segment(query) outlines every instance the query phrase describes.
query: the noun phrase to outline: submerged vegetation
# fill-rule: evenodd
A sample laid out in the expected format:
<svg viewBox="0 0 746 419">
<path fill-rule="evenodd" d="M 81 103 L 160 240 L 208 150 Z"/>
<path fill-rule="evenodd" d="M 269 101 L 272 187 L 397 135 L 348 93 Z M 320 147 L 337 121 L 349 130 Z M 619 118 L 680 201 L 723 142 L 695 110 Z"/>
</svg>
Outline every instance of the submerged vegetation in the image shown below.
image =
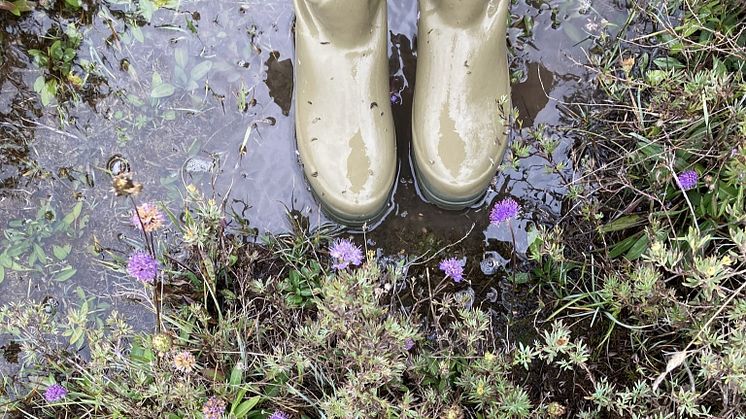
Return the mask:
<svg viewBox="0 0 746 419">
<path fill-rule="evenodd" d="M 528 418 L 627 418 L 746 417 L 746 79 L 746 11 L 739 0 L 633 2 L 627 25 L 617 36 L 599 35 L 589 55 L 599 93 L 594 102 L 569 106 L 576 117 L 575 179 L 567 179 L 568 196 L 558 221 L 536 226 L 526 255 L 514 254 L 509 266 L 510 287 L 532 299 L 533 315 L 502 324 L 488 301 L 480 302 L 466 292 L 478 255 L 441 252 L 425 258 L 414 255 L 383 256 L 367 241 L 338 236 L 331 228 L 310 229 L 301 217 L 291 218 L 294 234 L 259 235 L 221 199 L 207 196 L 192 184 L 185 184 L 177 205 L 143 202 L 143 181 L 131 173 L 108 167 L 117 201 L 131 208 L 121 215 L 138 235 L 115 249 L 92 243 L 100 265 L 123 282 L 126 295 L 152 317 L 152 328 L 130 323 L 104 300 L 77 290 L 78 303 L 59 308 L 53 299 L 9 302 L 0 310 L 4 354 L 18 369 L 3 373 L 2 406 L 6 414 L 21 417 L 254 418 L 347 417 Z M 89 224 L 82 200 L 65 207 L 47 200 L 30 218 L 9 222 L 0 245 L 0 283 L 10 272 L 64 282 L 77 273 L 68 262 L 76 250 L 67 242 Z M 43 74 L 33 85 L 44 107 L 74 96 L 96 69 L 76 56 L 85 35 L 70 23 L 44 46 L 27 52 Z M 194 92 L 214 65 L 207 59 L 194 64 L 181 52 L 171 81 L 154 72 L 146 89 L 151 106 L 180 90 Z M 110 42 L 142 41 L 138 22 L 149 22 L 157 8 L 173 7 L 170 1 L 119 0 L 126 23 Z M 21 15 L 42 6 L 68 15 L 90 6 L 88 2 L 0 1 L 0 14 Z M 501 196 L 484 213 L 485 221 L 511 230 L 524 211 L 516 200 Z M 518 141 L 512 145 L 514 165 L 534 149 L 551 157 L 557 144 L 539 128 L 533 135 L 536 144 Z M 249 105 L 242 85 L 241 113 Z"/>
</svg>

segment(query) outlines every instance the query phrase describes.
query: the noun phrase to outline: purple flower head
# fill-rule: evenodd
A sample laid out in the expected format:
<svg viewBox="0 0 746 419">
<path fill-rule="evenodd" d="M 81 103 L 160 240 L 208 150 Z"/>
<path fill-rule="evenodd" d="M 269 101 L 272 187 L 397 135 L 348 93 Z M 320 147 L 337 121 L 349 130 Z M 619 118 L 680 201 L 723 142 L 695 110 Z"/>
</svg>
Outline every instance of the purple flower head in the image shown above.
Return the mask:
<svg viewBox="0 0 746 419">
<path fill-rule="evenodd" d="M 455 258 L 451 258 L 440 261 L 439 268 L 447 277 L 452 278 L 456 282 L 461 282 L 464 278 L 463 274 L 464 272 L 464 262 Z"/>
<path fill-rule="evenodd" d="M 516 217 L 520 210 L 520 205 L 516 201 L 511 198 L 505 198 L 494 205 L 489 215 L 490 223 L 495 224 L 499 224 L 508 220 Z"/>
<path fill-rule="evenodd" d="M 226 402 L 215 396 L 211 396 L 208 400 L 203 406 L 202 411 L 205 419 L 218 419 L 222 418 L 226 408 Z"/>
<path fill-rule="evenodd" d="M 688 170 L 680 173 L 676 176 L 678 182 L 681 188 L 685 191 L 690 190 L 696 187 L 699 179 L 698 173 L 693 170 Z"/>
<path fill-rule="evenodd" d="M 284 412 L 280 410 L 277 410 L 269 416 L 268 419 L 289 419 L 289 415 L 288 415 Z"/>
<path fill-rule="evenodd" d="M 406 351 L 410 351 L 415 345 L 415 341 L 411 338 L 406 338 L 404 342 L 404 348 Z"/>
<path fill-rule="evenodd" d="M 363 256 L 361 248 L 352 243 L 349 239 L 336 239 L 329 250 L 330 256 L 334 259 L 333 268 L 339 270 L 345 269 L 350 265 L 359 266 L 363 260 Z"/>
<path fill-rule="evenodd" d="M 400 95 L 397 93 L 392 93 L 391 96 L 391 101 L 392 105 L 399 105 L 402 103 L 402 99 Z"/>
<path fill-rule="evenodd" d="M 67 389 L 62 386 L 58 384 L 53 384 L 46 389 L 44 396 L 45 400 L 49 403 L 57 402 L 63 399 L 68 393 Z"/>
<path fill-rule="evenodd" d="M 153 282 L 157 275 L 159 265 L 157 261 L 147 253 L 142 251 L 138 251 L 129 256 L 127 267 L 127 272 L 133 277 L 145 283 L 153 283 Z"/>
</svg>

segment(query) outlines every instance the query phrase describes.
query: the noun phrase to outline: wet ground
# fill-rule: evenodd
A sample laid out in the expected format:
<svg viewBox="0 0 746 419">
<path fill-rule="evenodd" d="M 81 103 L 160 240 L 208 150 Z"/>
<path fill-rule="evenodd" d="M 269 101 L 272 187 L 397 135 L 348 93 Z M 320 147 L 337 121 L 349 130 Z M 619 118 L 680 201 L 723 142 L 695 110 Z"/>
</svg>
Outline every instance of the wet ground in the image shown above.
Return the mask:
<svg viewBox="0 0 746 419">
<path fill-rule="evenodd" d="M 128 311 L 131 288 L 127 279 L 100 263 L 112 255 L 126 256 L 139 236 L 129 223 L 130 202 L 114 196 L 107 171 L 116 155 L 125 159 L 144 190 L 138 199 L 161 202 L 178 210 L 186 184 L 193 183 L 226 199 L 232 211 L 248 219 L 258 231 L 288 232 L 287 209 L 300 211 L 315 225 L 327 222 L 307 187 L 295 152 L 292 99 L 293 57 L 292 0 L 202 1 L 156 1 L 108 0 L 81 11 L 31 11 L 18 18 L 0 12 L 0 225 L 8 226 L 0 250 L 18 263 L 5 266 L 0 302 L 49 298 L 78 302 L 78 289 L 102 297 L 101 302 Z M 409 161 L 410 114 L 416 62 L 416 0 L 390 0 L 389 4 L 391 85 L 398 138 L 399 176 L 388 216 L 364 236 L 367 243 L 387 254 L 427 252 L 463 240 L 442 255 L 467 257 L 467 273 L 479 296 L 495 295 L 491 290 L 505 284 L 503 271 L 486 278 L 478 263 L 485 252 L 493 252 L 499 266 L 520 260 L 530 241 L 532 225 L 551 224 L 559 215 L 568 184 L 574 177 L 571 154 L 576 140 L 569 131 L 573 123 L 565 104 L 590 98 L 590 73 L 583 67 L 595 37 L 615 34 L 626 19 L 625 6 L 612 0 L 520 0 L 511 7 L 512 21 L 509 33 L 513 82 L 512 101 L 521 114 L 510 137 L 528 149 L 526 158 L 509 151 L 483 204 L 461 212 L 442 211 L 419 196 Z M 67 88 L 43 106 L 36 91 L 61 70 L 49 64 L 41 70 L 29 53 L 30 48 L 50 54 L 54 41 L 73 42 L 68 27 L 75 22 L 82 36 L 70 68 L 81 80 L 66 79 Z M 487 225 L 489 204 L 508 195 L 523 205 L 521 219 L 499 227 Z M 548 151 L 536 137 L 555 144 Z"/>
</svg>

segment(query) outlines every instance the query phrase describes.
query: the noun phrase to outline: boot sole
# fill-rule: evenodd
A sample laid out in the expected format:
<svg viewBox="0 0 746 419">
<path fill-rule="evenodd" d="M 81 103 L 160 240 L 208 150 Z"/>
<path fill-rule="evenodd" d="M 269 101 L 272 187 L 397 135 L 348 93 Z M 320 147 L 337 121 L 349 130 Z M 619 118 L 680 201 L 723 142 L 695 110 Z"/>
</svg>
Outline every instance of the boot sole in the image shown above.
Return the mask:
<svg viewBox="0 0 746 419">
<path fill-rule="evenodd" d="M 443 199 L 433 192 L 427 183 L 426 178 L 419 169 L 418 164 L 415 158 L 411 158 L 412 165 L 414 168 L 415 176 L 415 182 L 417 189 L 425 200 L 438 207 L 447 210 L 461 210 L 474 207 L 479 205 L 486 195 L 486 190 L 475 197 L 464 200 L 451 200 Z"/>
</svg>

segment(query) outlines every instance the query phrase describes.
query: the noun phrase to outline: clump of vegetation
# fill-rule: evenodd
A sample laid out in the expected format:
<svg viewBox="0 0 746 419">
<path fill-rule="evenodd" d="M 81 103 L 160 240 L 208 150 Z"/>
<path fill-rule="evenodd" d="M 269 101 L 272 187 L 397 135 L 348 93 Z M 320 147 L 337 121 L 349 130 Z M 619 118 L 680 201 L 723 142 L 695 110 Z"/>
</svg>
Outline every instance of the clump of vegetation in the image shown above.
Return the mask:
<svg viewBox="0 0 746 419">
<path fill-rule="evenodd" d="M 559 322 L 542 340 L 513 351 L 497 346 L 489 314 L 477 308 L 466 308 L 449 293 L 420 299 L 416 304 L 432 315 L 424 316 L 419 309 L 396 302 L 396 291 L 405 279 L 397 267 L 386 268 L 348 239 L 333 240 L 322 231 L 268 238 L 263 246 L 238 234 L 228 234 L 222 208 L 215 200 L 205 198 L 190 185 L 183 218 L 166 213 L 181 235 L 177 243 L 165 243 L 157 237 L 166 222 L 162 211 L 152 204 L 137 205 L 130 220 L 142 233 L 142 244 L 125 260 L 113 252 L 106 264 L 140 287 L 135 294 L 155 315 L 156 331 L 135 331 L 115 310 L 104 314 L 95 298 L 82 298 L 79 305 L 58 313 L 37 302 L 12 303 L 0 310 L 0 332 L 12 336 L 20 351 L 21 369 L 13 382 L 6 382 L 4 399 L 7 407 L 47 418 L 55 415 L 133 417 L 264 417 L 271 412 L 314 417 L 463 417 L 471 412 L 485 412 L 490 417 L 527 417 L 533 410 L 547 408 L 531 401 L 526 390 L 514 382 L 514 369 L 528 368 L 536 359 L 566 369 L 586 364 L 589 349 L 581 342 L 571 342 L 570 331 Z M 139 189 L 116 189 L 119 194 L 133 199 Z M 305 281 L 298 291 L 298 275 Z"/>
<path fill-rule="evenodd" d="M 547 234 L 533 246 L 533 258 L 540 264 L 535 274 L 561 298 L 555 315 L 567 314 L 579 320 L 581 327 L 605 325 L 602 342 L 612 352 L 627 347 L 630 361 L 619 365 L 632 380 L 641 380 L 647 389 L 633 394 L 620 390 L 623 383 L 596 383 L 594 414 L 640 417 L 737 417 L 744 414 L 746 383 L 744 379 L 746 284 L 746 213 L 744 205 L 746 166 L 746 88 L 744 77 L 746 50 L 745 14 L 742 3 L 729 1 L 702 2 L 653 2 L 636 4 L 633 15 L 654 26 L 651 34 L 631 39 L 606 39 L 602 54 L 595 58 L 599 84 L 606 94 L 603 104 L 582 109 L 587 123 L 579 132 L 584 137 L 578 164 L 586 172 L 575 186 L 586 192 L 575 201 L 577 229 L 565 225 L 565 235 Z"/>
<path fill-rule="evenodd" d="M 746 277 L 746 218 L 744 180 L 746 169 L 745 11 L 739 1 L 713 0 L 706 2 L 637 2 L 628 21 L 649 24 L 653 31 L 643 37 L 623 30 L 617 38 L 600 36 L 592 60 L 603 95 L 596 104 L 576 108 L 584 124 L 573 131 L 583 139 L 576 153 L 580 179 L 568 185 L 570 205 L 560 225 L 539 227 L 528 251 L 532 270 L 514 274 L 513 287 L 535 287 L 543 303 L 534 328 L 504 342 L 493 313 L 456 291 L 468 281 L 465 260 L 450 256 L 439 261 L 440 285 L 432 287 L 436 264 L 390 263 L 324 228 L 311 232 L 296 217 L 294 234 L 258 237 L 241 218 L 225 216 L 225 203 L 206 197 L 191 184 L 178 214 L 154 204 L 135 202 L 142 187 L 127 173 L 115 175 L 115 194 L 134 203 L 129 219 L 142 236 L 127 249 L 103 249 L 103 264 L 120 275 L 130 297 L 154 315 L 154 330 L 139 330 L 102 302 L 79 291 L 78 304 L 58 307 L 49 300 L 11 303 L 0 309 L 0 332 L 13 341 L 5 346 L 6 356 L 19 358 L 17 373 L 4 377 L 2 403 L 8 413 L 37 417 L 270 418 L 306 417 L 585 418 L 746 417 Z M 0 275 L 30 269 L 66 280 L 70 248 L 55 242 L 50 253 L 44 246 L 58 236 L 75 234 L 75 225 L 83 223 L 79 204 L 63 217 L 49 217 L 51 206 L 38 213 L 35 221 L 12 224 L 0 252 Z M 76 37 L 71 32 L 34 54 L 47 75 L 62 81 L 73 67 Z M 154 101 L 174 94 L 176 86 L 189 91 L 211 68 L 210 60 L 191 64 L 182 53 L 174 84 L 154 76 L 148 91 Z M 566 168 L 550 159 L 558 142 L 541 126 L 530 134 L 552 170 L 564 177 Z M 517 202 L 504 198 L 488 214 L 491 224 L 507 223 L 521 213 Z M 135 12 L 148 22 L 153 11 L 170 3 L 140 1 Z M 532 149 L 525 143 L 513 144 L 513 166 Z M 137 24 L 124 28 L 137 41 Z M 0 10 L 12 3 L 0 0 Z"/>
</svg>

